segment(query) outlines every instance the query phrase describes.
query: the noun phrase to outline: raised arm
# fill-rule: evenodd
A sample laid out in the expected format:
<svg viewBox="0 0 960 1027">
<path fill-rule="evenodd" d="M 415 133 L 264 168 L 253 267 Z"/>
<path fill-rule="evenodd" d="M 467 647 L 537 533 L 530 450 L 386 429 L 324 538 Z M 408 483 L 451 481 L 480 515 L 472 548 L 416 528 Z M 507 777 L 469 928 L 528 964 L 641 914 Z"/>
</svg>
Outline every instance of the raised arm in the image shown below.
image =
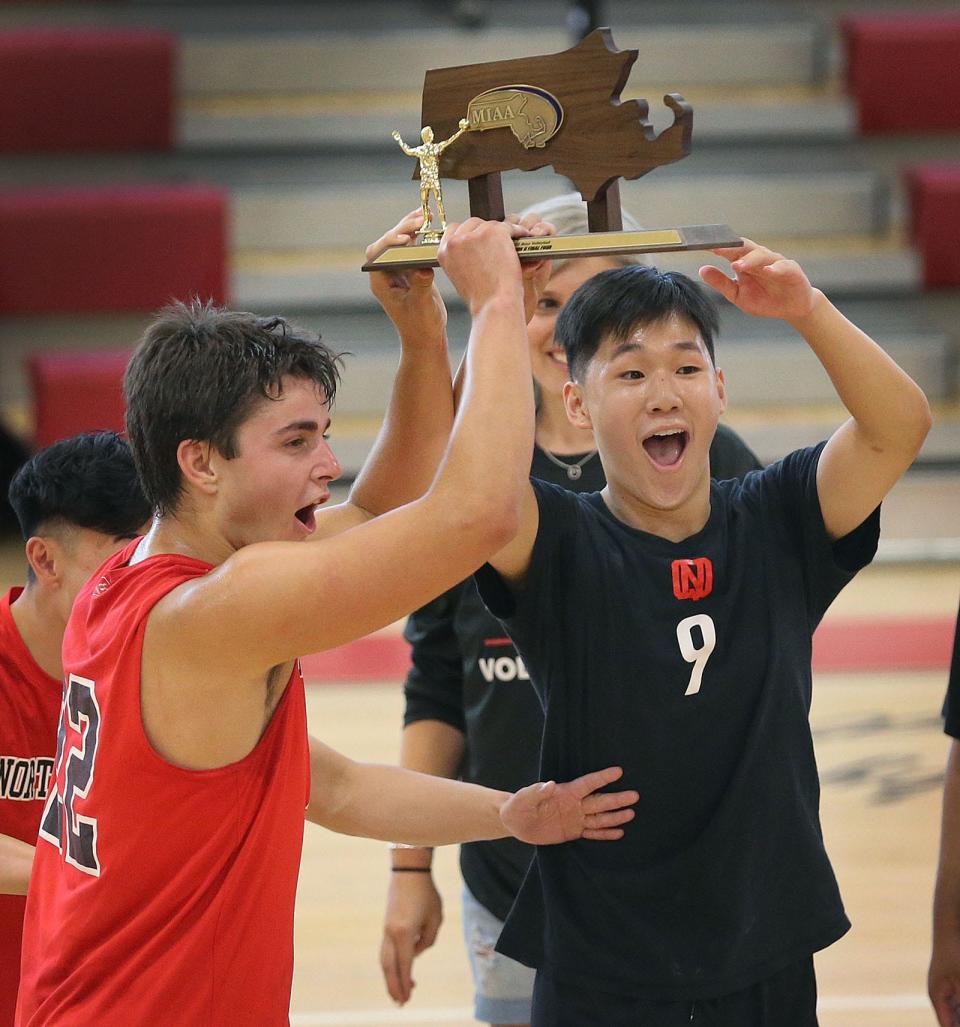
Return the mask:
<svg viewBox="0 0 960 1027">
<path fill-rule="evenodd" d="M 830 437 L 818 464 L 817 487 L 825 525 L 831 538 L 841 538 L 860 525 L 876 507 L 915 458 L 930 428 L 931 416 L 927 400 L 917 385 L 875 342 L 837 310 L 819 289 L 814 289 L 797 263 L 745 239 L 743 247 L 714 251 L 729 260 L 736 277 L 732 280 L 715 267 L 700 268 L 701 278 L 741 309 L 756 316 L 780 317 L 800 333 L 823 365 L 851 417 Z"/>
<path fill-rule="evenodd" d="M 472 317 L 467 386 L 449 446 L 435 480 L 425 497 L 315 544 L 265 543 L 243 547 L 213 572 L 186 585 L 158 605 L 181 651 L 189 652 L 194 643 L 205 651 L 204 663 L 211 673 L 254 675 L 300 655 L 338 645 L 393 622 L 468 575 L 516 533 L 521 495 L 525 492 L 533 434 L 533 403 L 523 314 L 521 272 L 507 225 L 473 220 L 449 227 L 440 248 L 441 264 L 466 301 Z"/>
<path fill-rule="evenodd" d="M 396 140 L 402 150 L 406 155 L 414 157 L 419 157 L 418 149 L 409 147 L 402 139 L 399 131 L 395 130 L 392 133 L 392 137 Z"/>
<path fill-rule="evenodd" d="M 447 139 L 437 145 L 437 154 L 441 153 L 450 145 L 458 139 L 469 127 L 469 121 L 466 119 L 461 119 L 458 126 L 458 130 Z"/>
<path fill-rule="evenodd" d="M 314 542 L 421 497 L 428 490 L 450 437 L 454 416 L 449 356 L 447 349 L 447 311 L 434 281 L 432 268 L 373 272 L 369 275 L 371 290 L 396 328 L 400 344 L 400 360 L 380 432 L 353 486 L 347 503 L 318 511 Z M 390 246 L 401 246 L 411 242 L 424 217 L 419 207 L 366 249 L 368 259 Z"/>
</svg>

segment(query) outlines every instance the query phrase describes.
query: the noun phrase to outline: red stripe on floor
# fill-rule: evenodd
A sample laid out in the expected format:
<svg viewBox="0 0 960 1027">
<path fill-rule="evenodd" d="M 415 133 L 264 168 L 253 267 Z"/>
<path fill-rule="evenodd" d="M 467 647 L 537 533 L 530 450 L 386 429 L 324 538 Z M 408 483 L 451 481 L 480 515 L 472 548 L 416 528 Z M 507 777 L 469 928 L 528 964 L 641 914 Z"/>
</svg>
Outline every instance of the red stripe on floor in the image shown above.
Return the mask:
<svg viewBox="0 0 960 1027">
<path fill-rule="evenodd" d="M 842 620 L 823 623 L 814 635 L 813 666 L 816 671 L 917 670 L 946 668 L 950 662 L 955 622 L 953 618 L 899 618 L 856 621 Z"/>
<path fill-rule="evenodd" d="M 383 633 L 369 636 L 339 647 L 306 657 L 301 661 L 305 679 L 314 682 L 365 682 L 395 680 L 402 683 L 410 666 L 410 646 L 401 636 Z"/>
<path fill-rule="evenodd" d="M 813 666 L 816 671 L 919 670 L 945 668 L 949 666 L 955 622 L 952 618 L 931 618 L 910 619 L 836 620 L 823 623 L 814 635 Z M 369 636 L 343 646 L 304 658 L 302 662 L 305 677 L 312 682 L 345 682 L 402 681 L 410 667 L 409 646 L 401 635 L 384 632 Z"/>
</svg>

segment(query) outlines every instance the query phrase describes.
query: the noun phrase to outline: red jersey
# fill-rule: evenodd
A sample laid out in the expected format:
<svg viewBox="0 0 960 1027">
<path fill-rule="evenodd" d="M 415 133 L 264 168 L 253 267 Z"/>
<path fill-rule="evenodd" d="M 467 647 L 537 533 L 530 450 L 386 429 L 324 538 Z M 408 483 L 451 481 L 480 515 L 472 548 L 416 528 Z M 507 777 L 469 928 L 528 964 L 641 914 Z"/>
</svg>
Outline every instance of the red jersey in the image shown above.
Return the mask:
<svg viewBox="0 0 960 1027">
<path fill-rule="evenodd" d="M 65 689 L 53 786 L 44 811 L 27 906 L 17 1024 L 21 1026 L 128 1027 L 177 1023 L 177 1027 L 276 1027 L 287 1024 L 293 963 L 293 910 L 310 781 L 303 680 L 296 665 L 268 726 L 253 751 L 239 762 L 217 769 L 194 771 L 173 766 L 154 751 L 144 732 L 140 712 L 140 660 L 148 613 L 174 587 L 211 570 L 208 564 L 182 556 L 160 555 L 128 565 L 139 539 L 105 563 L 77 597 L 63 642 Z"/>
<path fill-rule="evenodd" d="M 23 590 L 15 587 L 0 599 L 0 833 L 34 844 L 54 764 L 63 683 L 41 669 L 28 650 L 13 619 L 10 607 Z M 21 938 L 26 897 L 0 894 L 0 1027 L 13 1027 L 19 979 Z"/>
</svg>

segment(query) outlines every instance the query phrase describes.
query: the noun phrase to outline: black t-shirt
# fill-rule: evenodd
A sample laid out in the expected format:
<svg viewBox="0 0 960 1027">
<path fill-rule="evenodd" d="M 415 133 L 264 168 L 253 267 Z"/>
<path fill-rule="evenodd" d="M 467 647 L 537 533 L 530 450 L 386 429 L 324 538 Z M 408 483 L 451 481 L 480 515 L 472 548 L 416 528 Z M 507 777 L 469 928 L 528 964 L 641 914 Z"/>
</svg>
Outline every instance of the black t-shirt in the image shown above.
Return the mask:
<svg viewBox="0 0 960 1027">
<path fill-rule="evenodd" d="M 958 617 L 955 632 L 948 686 L 943 709 L 945 733 L 956 739 L 960 739 L 960 611 Z"/>
<path fill-rule="evenodd" d="M 621 841 L 609 843 L 582 841 L 538 849 L 497 947 L 510 957 L 587 986 L 666 1000 L 708 998 L 747 987 L 836 940 L 849 928 L 819 826 L 819 786 L 809 726 L 812 633 L 836 594 L 875 553 L 880 511 L 844 539 L 831 544 L 824 527 L 815 483 L 820 446 L 798 452 L 740 481 L 712 482 L 710 519 L 702 530 L 679 544 L 632 528 L 612 516 L 598 494 L 578 495 L 535 481 L 541 522 L 524 588 L 513 595 L 489 566 L 477 573 L 481 596 L 507 626 L 544 701 L 546 711 L 540 777 L 564 780 L 614 764 L 625 768 L 614 788 L 636 788 L 642 797 Z"/>
<path fill-rule="evenodd" d="M 544 713 L 519 654 L 500 623 L 486 610 L 471 577 L 410 616 L 404 634 L 412 648 L 412 666 L 405 683 L 405 724 L 427 719 L 440 720 L 467 734 L 462 779 L 510 792 L 538 780 L 539 749 Z M 461 872 L 473 896 L 499 919 L 505 920 L 518 892 L 534 849 L 510 837 L 501 840 L 471 843 L 461 847 Z M 582 463 L 580 479 L 572 479 L 535 446 L 531 476 L 577 492 L 598 492 L 606 483 L 598 456 L 563 456 L 564 464 Z M 715 478 L 739 477 L 761 466 L 753 453 L 735 432 L 720 424 L 710 450 L 711 469 Z"/>
<path fill-rule="evenodd" d="M 502 626 L 486 609 L 471 577 L 415 612 L 408 620 L 404 634 L 411 647 L 412 666 L 405 683 L 405 725 L 425 719 L 441 720 L 467 734 L 461 779 L 512 792 L 538 780 L 539 752 L 544 713 L 519 654 Z M 465 844 L 460 849 L 460 864 L 465 883 L 477 900 L 500 920 L 505 920 L 522 882 L 534 850 L 513 837 Z M 580 479 L 570 479 L 566 471 L 550 462 L 541 449 L 535 447 L 531 475 L 567 488 L 597 491 L 606 484 L 598 456 L 582 462 Z M 586 454 L 562 457 L 568 465 L 581 460 Z"/>
</svg>

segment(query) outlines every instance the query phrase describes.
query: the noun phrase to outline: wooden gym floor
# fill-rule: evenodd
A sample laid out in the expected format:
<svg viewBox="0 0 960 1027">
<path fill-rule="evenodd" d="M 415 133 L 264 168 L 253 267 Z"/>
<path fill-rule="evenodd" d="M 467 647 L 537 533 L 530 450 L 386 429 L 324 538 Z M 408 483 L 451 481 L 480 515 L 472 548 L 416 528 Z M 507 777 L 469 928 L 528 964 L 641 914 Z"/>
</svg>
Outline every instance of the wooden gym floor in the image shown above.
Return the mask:
<svg viewBox="0 0 960 1027">
<path fill-rule="evenodd" d="M 920 670 L 821 672 L 816 675 L 813 719 L 823 786 L 822 811 L 825 834 L 853 927 L 846 937 L 818 958 L 822 1027 L 918 1027 L 934 1022 L 925 995 L 931 893 L 936 863 L 941 782 L 948 744 L 938 719 L 946 680 L 946 667 Z M 439 850 L 434 861 L 447 916 L 436 945 L 415 963 L 416 994 L 405 1009 L 395 1009 L 382 987 L 378 958 L 389 854 L 379 843 L 336 836 L 307 825 L 297 919 L 297 959 L 291 1019 L 292 1026 L 334 1025 L 381 1027 L 397 1024 L 467 1027 L 472 1021 L 470 979 L 460 933 L 458 873 L 454 849 Z M 835 627 L 882 618 L 883 624 L 954 618 L 960 593 L 960 564 L 909 566 L 873 566 L 861 574 L 838 599 L 824 623 Z M 353 757 L 382 761 L 397 757 L 402 704 L 399 682 L 314 685 L 307 691 L 312 731 Z"/>
<path fill-rule="evenodd" d="M 907 652 L 897 669 L 817 672 L 813 718 L 823 786 L 822 809 L 824 832 L 854 929 L 818 959 L 822 1027 L 920 1027 L 934 1022 L 925 997 L 931 892 L 936 864 L 941 780 L 948 745 L 938 720 L 946 679 L 943 624 L 955 616 L 960 588 L 960 564 L 888 565 L 868 567 L 838 599 L 824 624 L 837 630 L 848 624 L 939 624 L 939 653 L 931 662 L 918 647 L 915 660 Z M 471 986 L 460 934 L 459 883 L 455 848 L 440 850 L 434 859 L 447 917 L 436 945 L 415 963 L 416 992 L 408 1007 L 396 1010 L 382 987 L 378 956 L 389 857 L 383 844 L 335 835 L 307 824 L 296 923 L 296 964 L 291 1017 L 292 1027 L 385 1027 L 396 1024 L 465 1027 L 471 1023 Z M 402 702 L 399 679 L 357 684 L 312 680 L 307 687 L 311 731 L 353 757 L 388 762 L 397 758 Z M 4 588 L 21 576 L 17 545 L 0 549 L 0 585 Z"/>
</svg>

